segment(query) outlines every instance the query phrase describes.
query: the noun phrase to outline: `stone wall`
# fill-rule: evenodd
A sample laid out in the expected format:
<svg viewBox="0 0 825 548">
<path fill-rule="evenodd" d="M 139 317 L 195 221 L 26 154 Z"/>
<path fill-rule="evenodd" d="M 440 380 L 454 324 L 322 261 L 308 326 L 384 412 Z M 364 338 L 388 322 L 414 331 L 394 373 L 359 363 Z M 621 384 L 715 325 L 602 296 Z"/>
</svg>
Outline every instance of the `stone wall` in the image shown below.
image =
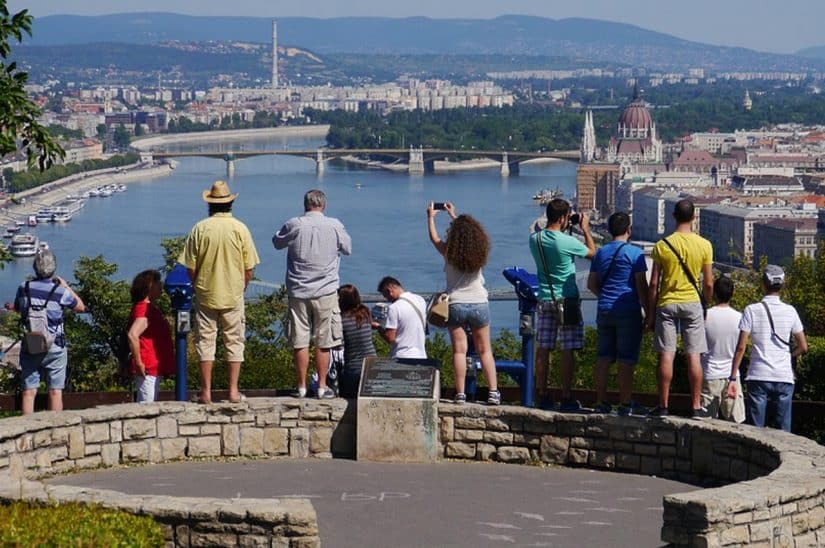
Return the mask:
<svg viewBox="0 0 825 548">
<path fill-rule="evenodd" d="M 514 463 L 546 463 L 661 476 L 709 488 L 664 497 L 662 540 L 675 546 L 808 546 L 825 545 L 825 448 L 811 441 L 782 432 L 726 423 L 675 418 L 657 419 L 555 413 L 510 406 L 493 407 L 440 403 L 438 408 L 442 457 Z M 35 480 L 44 475 L 125 463 L 148 463 L 195 458 L 254 457 L 355 457 L 355 405 L 344 400 L 319 401 L 284 398 L 255 398 L 239 404 L 200 405 L 174 402 L 147 405 L 131 404 L 0 420 L 0 500 L 22 499 L 94 502 L 152 516 L 165 527 L 167 541 L 178 546 L 239 544 L 243 545 L 316 546 L 320 543 L 315 512 L 308 500 L 202 499 L 154 496 L 132 496 L 112 491 L 45 485 Z"/>
<path fill-rule="evenodd" d="M 58 413 L 40 413 L 26 417 L 0 420 L 0 500 L 73 501 L 92 502 L 152 516 L 163 525 L 167 541 L 177 546 L 232 545 L 316 546 L 320 544 L 315 511 L 308 500 L 203 499 L 156 496 L 132 496 L 112 491 L 46 485 L 33 480 L 42 475 L 127 463 L 150 463 L 191 458 L 246 457 L 354 457 L 354 421 L 345 399 L 325 402 L 273 399 L 249 399 L 248 403 L 204 405 L 170 402 L 147 405 L 130 404 Z"/>
<path fill-rule="evenodd" d="M 779 431 L 716 421 L 702 421 L 677 418 L 655 419 L 575 414 L 561 414 L 524 408 L 443 404 L 439 406 L 441 434 L 445 457 L 516 463 L 547 463 L 652 475 L 709 487 L 705 489 L 664 497 L 662 540 L 673 546 L 825 546 L 825 448 L 810 440 Z"/>
</svg>

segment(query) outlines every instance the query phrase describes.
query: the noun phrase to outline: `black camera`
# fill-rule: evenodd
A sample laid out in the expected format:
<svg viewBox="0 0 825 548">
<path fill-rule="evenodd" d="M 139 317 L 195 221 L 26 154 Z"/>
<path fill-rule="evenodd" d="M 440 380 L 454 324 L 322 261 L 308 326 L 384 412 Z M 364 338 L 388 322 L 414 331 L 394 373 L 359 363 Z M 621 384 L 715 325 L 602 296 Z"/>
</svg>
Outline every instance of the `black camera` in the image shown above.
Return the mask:
<svg viewBox="0 0 825 548">
<path fill-rule="evenodd" d="M 581 215 L 578 213 L 573 213 L 569 218 L 569 222 L 570 226 L 579 225 L 581 221 Z"/>
<path fill-rule="evenodd" d="M 433 209 L 436 210 L 446 210 L 446 203 L 444 202 L 434 202 L 433 205 Z"/>
</svg>

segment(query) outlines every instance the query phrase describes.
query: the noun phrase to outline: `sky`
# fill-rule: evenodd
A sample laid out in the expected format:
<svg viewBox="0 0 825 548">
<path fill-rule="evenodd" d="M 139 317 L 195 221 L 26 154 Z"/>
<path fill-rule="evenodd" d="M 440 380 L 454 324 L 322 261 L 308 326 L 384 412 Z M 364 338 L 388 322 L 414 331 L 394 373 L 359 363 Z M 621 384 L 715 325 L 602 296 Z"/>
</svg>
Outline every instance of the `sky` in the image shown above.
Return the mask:
<svg viewBox="0 0 825 548">
<path fill-rule="evenodd" d="M 229 15 L 273 17 L 299 16 L 328 18 L 350 16 L 458 18 L 486 19 L 505 14 L 536 15 L 555 19 L 581 17 L 628 23 L 694 41 L 718 45 L 737 46 L 768 52 L 791 53 L 805 47 L 825 45 L 825 35 L 821 31 L 821 24 L 825 17 L 825 0 L 815 0 L 521 0 L 312 0 L 303 2 L 276 0 L 83 0 L 8 0 L 7 5 L 12 13 L 27 8 L 34 17 L 59 14 L 96 15 L 123 12 L 158 11 L 197 15 Z"/>
</svg>

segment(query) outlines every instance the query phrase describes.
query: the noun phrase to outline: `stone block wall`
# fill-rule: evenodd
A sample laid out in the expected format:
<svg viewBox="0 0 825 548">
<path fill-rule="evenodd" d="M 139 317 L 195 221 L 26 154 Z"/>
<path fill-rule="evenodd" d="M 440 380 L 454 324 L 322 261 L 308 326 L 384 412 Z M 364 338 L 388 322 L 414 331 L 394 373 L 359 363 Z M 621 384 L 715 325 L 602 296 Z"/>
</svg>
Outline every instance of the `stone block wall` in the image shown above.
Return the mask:
<svg viewBox="0 0 825 548">
<path fill-rule="evenodd" d="M 93 502 L 152 516 L 164 526 L 167 541 L 177 546 L 232 545 L 316 546 L 320 543 L 315 512 L 308 500 L 193 499 L 178 497 L 132 496 L 112 491 L 45 485 L 33 480 L 42 475 L 128 463 L 153 463 L 195 458 L 253 457 L 329 458 L 333 456 L 354 457 L 355 415 L 345 400 L 322 401 L 270 398 L 250 400 L 246 403 L 203 405 L 175 402 L 165 402 L 147 405 L 130 404 L 56 413 L 40 413 L 26 417 L 0 420 L 0 500 L 18 499 Z"/>
<path fill-rule="evenodd" d="M 656 419 L 576 414 L 561 414 L 525 408 L 443 404 L 439 406 L 441 436 L 445 457 L 516 463 L 549 463 L 659 476 L 711 488 L 664 497 L 662 540 L 673 546 L 825 546 L 825 448 L 810 440 L 779 431 L 716 421 L 701 421 L 677 418 Z"/>
<path fill-rule="evenodd" d="M 825 546 L 825 448 L 809 440 L 782 432 L 714 421 L 699 421 L 676 418 L 656 419 L 556 413 L 511 406 L 456 405 L 442 402 L 437 405 L 442 457 L 513 463 L 546 463 L 661 476 L 709 488 L 664 497 L 662 540 L 673 546 Z M 194 458 L 355 457 L 355 402 L 303 400 L 287 398 L 255 398 L 239 404 L 200 405 L 174 402 L 147 405 L 129 404 L 0 420 L 0 500 L 39 500 L 92 502 L 152 516 L 163 526 L 170 546 L 229 545 L 307 547 L 320 545 L 315 512 L 309 500 L 217 499 L 126 495 L 113 491 L 45 485 L 35 480 L 42 475 L 127 463 L 151 463 Z"/>
</svg>

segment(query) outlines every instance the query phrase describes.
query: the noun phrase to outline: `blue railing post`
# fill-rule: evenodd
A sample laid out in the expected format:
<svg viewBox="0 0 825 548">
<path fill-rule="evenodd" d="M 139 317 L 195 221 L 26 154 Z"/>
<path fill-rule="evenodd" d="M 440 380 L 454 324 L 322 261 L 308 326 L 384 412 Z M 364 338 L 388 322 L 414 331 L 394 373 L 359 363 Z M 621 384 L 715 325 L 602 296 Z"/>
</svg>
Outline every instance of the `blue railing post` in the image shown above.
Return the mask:
<svg viewBox="0 0 825 548">
<path fill-rule="evenodd" d="M 522 338 L 521 361 L 517 362 L 504 360 L 496 360 L 496 370 L 509 374 L 520 385 L 522 406 L 533 407 L 534 379 L 534 319 L 538 298 L 538 280 L 536 275 L 518 267 L 512 267 L 504 270 L 503 275 L 514 287 L 519 303 L 519 333 Z"/>
<path fill-rule="evenodd" d="M 524 299 L 520 296 L 519 301 L 520 320 L 519 325 L 519 332 L 522 337 L 522 361 L 525 365 L 525 373 L 523 381 L 521 385 L 522 401 L 524 406 L 532 407 L 535 381 L 534 376 L 534 361 L 535 355 L 534 346 L 535 336 L 534 321 L 536 305 L 536 301 Z"/>
<path fill-rule="evenodd" d="M 186 401 L 187 397 L 186 387 L 187 383 L 187 335 L 191 328 L 191 315 L 193 292 L 193 286 L 186 268 L 179 264 L 167 275 L 164 286 L 165 291 L 169 294 L 173 308 L 176 312 L 175 332 L 176 346 L 176 381 L 175 385 L 176 401 Z"/>
</svg>

